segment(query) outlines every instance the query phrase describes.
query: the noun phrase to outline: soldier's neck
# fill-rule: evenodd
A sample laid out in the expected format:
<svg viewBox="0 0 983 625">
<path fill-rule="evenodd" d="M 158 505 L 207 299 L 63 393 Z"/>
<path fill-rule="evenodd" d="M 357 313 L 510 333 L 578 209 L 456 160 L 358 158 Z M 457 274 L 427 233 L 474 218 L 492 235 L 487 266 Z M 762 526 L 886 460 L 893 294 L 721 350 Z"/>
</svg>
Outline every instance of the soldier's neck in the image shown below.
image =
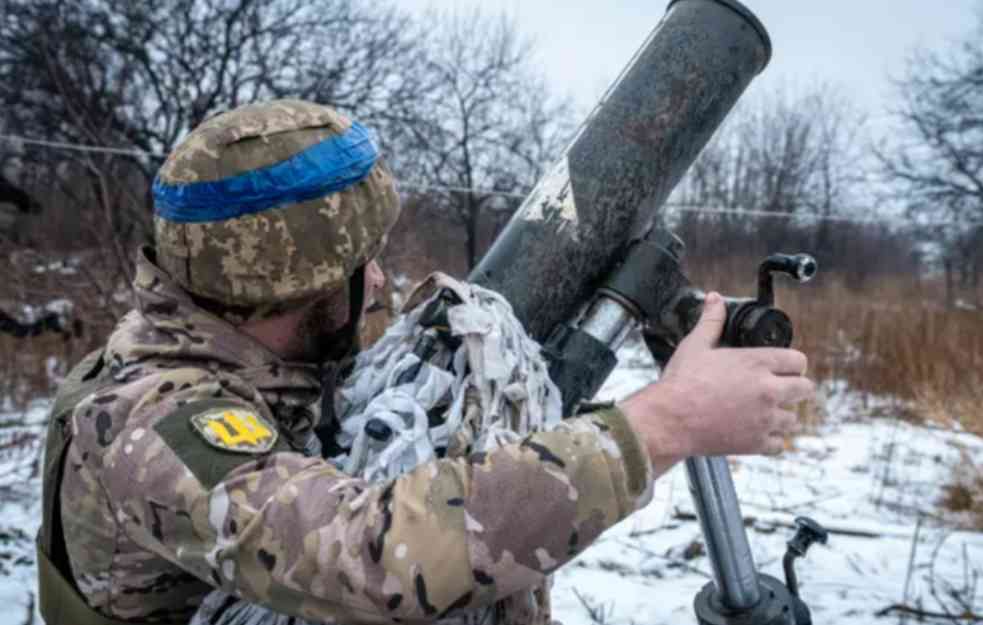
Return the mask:
<svg viewBox="0 0 983 625">
<path fill-rule="evenodd" d="M 297 348 L 297 337 L 306 307 L 270 318 L 247 322 L 238 326 L 238 330 L 256 340 L 282 359 L 286 361 L 294 360 L 298 355 L 294 353 Z"/>
</svg>

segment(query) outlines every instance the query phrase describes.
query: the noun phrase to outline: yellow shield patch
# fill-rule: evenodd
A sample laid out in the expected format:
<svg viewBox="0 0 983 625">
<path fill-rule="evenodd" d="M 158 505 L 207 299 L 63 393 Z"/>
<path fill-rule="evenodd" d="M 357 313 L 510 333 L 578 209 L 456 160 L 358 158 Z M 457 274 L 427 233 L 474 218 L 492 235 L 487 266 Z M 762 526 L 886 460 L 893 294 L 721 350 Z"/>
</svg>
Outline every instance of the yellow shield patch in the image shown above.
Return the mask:
<svg viewBox="0 0 983 625">
<path fill-rule="evenodd" d="M 211 446 L 227 451 L 251 454 L 265 453 L 272 449 L 277 440 L 278 433 L 275 427 L 258 414 L 241 408 L 225 407 L 213 409 L 191 417 L 191 425 Z"/>
</svg>

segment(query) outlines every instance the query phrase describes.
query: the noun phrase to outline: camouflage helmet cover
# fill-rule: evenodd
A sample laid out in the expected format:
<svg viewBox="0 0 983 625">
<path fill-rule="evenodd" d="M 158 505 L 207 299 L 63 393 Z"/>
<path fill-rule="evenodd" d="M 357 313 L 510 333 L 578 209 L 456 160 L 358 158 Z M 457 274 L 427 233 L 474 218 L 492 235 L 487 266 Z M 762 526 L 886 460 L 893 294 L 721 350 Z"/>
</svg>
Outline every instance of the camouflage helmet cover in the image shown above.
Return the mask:
<svg viewBox="0 0 983 625">
<path fill-rule="evenodd" d="M 209 118 L 192 132 L 171 152 L 154 182 L 157 263 L 188 292 L 224 305 L 260 309 L 306 301 L 345 286 L 349 277 L 381 250 L 388 232 L 399 214 L 399 202 L 391 173 L 379 156 L 365 129 L 327 106 L 296 100 L 280 100 L 249 105 Z"/>
</svg>

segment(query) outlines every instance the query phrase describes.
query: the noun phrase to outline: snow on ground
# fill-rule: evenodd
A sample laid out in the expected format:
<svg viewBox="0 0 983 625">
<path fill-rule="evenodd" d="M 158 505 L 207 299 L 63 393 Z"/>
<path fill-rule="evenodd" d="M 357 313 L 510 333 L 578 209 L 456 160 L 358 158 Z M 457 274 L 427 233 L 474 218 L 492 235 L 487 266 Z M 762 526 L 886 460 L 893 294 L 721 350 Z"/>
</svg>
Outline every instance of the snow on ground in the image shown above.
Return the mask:
<svg viewBox="0 0 983 625">
<path fill-rule="evenodd" d="M 915 426 L 895 420 L 869 417 L 870 413 L 885 414 L 891 402 L 861 397 L 837 383 L 821 388 L 829 418 L 817 432 L 795 439 L 795 449 L 778 458 L 747 457 L 732 460 L 732 469 L 756 565 L 765 573 L 783 580 L 782 563 L 786 541 L 792 537 L 795 516 L 808 515 L 835 532 L 826 547 L 817 545 L 797 565 L 802 597 L 813 610 L 814 623 L 843 625 L 898 622 L 899 617 L 876 619 L 875 612 L 902 601 L 916 526 L 920 526 L 906 603 L 934 612 L 943 612 L 931 593 L 948 597 L 949 586 L 974 588 L 975 612 L 983 611 L 983 591 L 974 579 L 983 576 L 983 533 L 953 531 L 954 519 L 940 520 L 936 504 L 962 453 L 983 459 L 983 439 L 969 434 Z M 590 608 L 608 624 L 694 623 L 693 598 L 710 578 L 710 562 L 693 543 L 702 540 L 681 464 L 658 481 L 652 504 L 618 525 L 556 575 L 554 589 L 555 618 L 568 625 L 591 624 Z M 600 393 L 617 398 L 652 380 L 653 370 L 636 366 L 645 360 L 629 349 L 625 365 Z M 950 598 L 945 605 L 954 614 L 964 609 Z"/>
<path fill-rule="evenodd" d="M 32 405 L 23 413 L 8 410 L 0 412 L 0 450 L 5 442 L 17 437 L 31 442 L 19 452 L 0 451 L 0 625 L 20 625 L 29 622 L 28 618 L 35 603 L 36 583 L 34 540 L 41 518 L 41 468 L 39 464 L 48 402 L 39 402 Z M 36 622 L 41 623 L 40 616 L 36 615 Z"/>
<path fill-rule="evenodd" d="M 899 616 L 875 619 L 877 610 L 902 602 L 914 544 L 914 557 L 906 603 L 943 612 L 933 595 L 940 597 L 951 612 L 961 611 L 950 592 L 973 597 L 975 613 L 983 612 L 983 587 L 974 580 L 983 576 L 983 534 L 956 530 L 957 518 L 941 519 L 936 503 L 947 480 L 964 453 L 975 459 L 983 458 L 983 440 L 970 434 L 923 427 L 872 416 L 890 414 L 891 401 L 861 397 L 841 384 L 827 384 L 822 389 L 829 420 L 815 432 L 796 438 L 795 449 L 778 458 L 740 458 L 731 463 L 756 563 L 762 571 L 782 579 L 781 561 L 795 516 L 808 515 L 835 531 L 828 546 L 815 546 L 798 566 L 803 597 L 812 608 L 815 623 L 844 625 L 899 622 Z M 681 466 L 657 481 L 654 502 L 611 530 L 554 577 L 554 616 L 567 625 L 587 625 L 593 622 L 587 608 L 608 624 L 694 624 L 692 600 L 709 578 L 710 564 L 697 545 L 701 538 Z M 0 625 L 26 624 L 35 589 L 33 539 L 40 517 L 40 481 L 29 461 L 0 458 Z M 601 392 L 602 397 L 621 398 L 655 378 L 651 363 L 635 346 L 621 351 L 621 365 Z M 22 432 L 37 434 L 46 405 L 39 403 L 28 410 Z M 21 415 L 0 414 L 0 432 L 12 429 L 3 425 Z"/>
</svg>

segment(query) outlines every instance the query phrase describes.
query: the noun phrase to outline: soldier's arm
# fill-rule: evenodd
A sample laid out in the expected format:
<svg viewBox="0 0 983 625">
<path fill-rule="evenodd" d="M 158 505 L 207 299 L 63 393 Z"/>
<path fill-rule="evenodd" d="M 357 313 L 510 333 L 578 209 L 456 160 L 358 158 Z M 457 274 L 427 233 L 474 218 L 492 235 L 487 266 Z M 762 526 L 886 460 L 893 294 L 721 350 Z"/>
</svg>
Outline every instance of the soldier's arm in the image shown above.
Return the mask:
<svg viewBox="0 0 983 625">
<path fill-rule="evenodd" d="M 532 435 L 520 443 L 465 459 L 433 461 L 389 483 L 373 484 L 344 475 L 324 461 L 277 448 L 267 453 L 221 451 L 195 430 L 191 420 L 223 407 L 253 411 L 264 425 L 264 408 L 221 399 L 200 400 L 190 390 L 138 406 L 106 455 L 103 480 L 119 523 L 131 539 L 213 585 L 284 613 L 315 620 L 361 621 L 432 620 L 451 610 L 486 604 L 532 585 L 590 544 L 599 534 L 649 500 L 653 472 L 639 440 L 617 409 L 572 418 L 566 430 Z M 251 436 L 230 426 L 227 434 Z"/>
</svg>

